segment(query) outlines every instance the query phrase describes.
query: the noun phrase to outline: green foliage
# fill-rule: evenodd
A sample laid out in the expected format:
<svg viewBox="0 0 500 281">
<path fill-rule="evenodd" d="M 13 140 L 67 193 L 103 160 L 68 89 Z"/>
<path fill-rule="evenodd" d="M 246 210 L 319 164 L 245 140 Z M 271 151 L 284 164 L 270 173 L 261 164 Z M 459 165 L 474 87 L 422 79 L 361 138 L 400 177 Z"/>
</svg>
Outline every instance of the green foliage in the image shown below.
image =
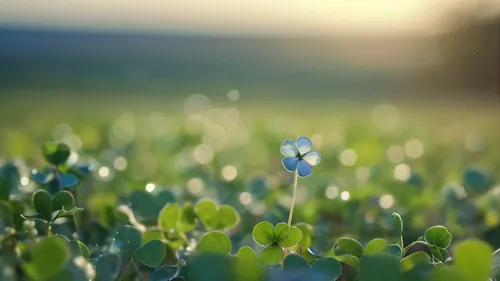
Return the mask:
<svg viewBox="0 0 500 281">
<path fill-rule="evenodd" d="M 37 190 L 33 195 L 33 205 L 40 217 L 47 221 L 51 221 L 52 219 L 52 198 L 49 193 L 43 190 Z"/>
<path fill-rule="evenodd" d="M 479 240 L 469 240 L 458 243 L 454 248 L 454 255 L 455 253 L 454 261 L 458 271 L 466 278 L 464 279 L 470 281 L 477 280 L 488 280 L 490 276 L 493 258 L 492 256 L 493 252 L 489 245 Z"/>
<path fill-rule="evenodd" d="M 377 238 L 372 240 L 368 243 L 367 244 L 364 249 L 364 254 L 367 255 L 375 254 L 381 252 L 385 250 L 387 246 L 387 244 L 385 240 L 380 238 Z"/>
<path fill-rule="evenodd" d="M 133 254 L 141 245 L 141 235 L 137 229 L 131 226 L 125 225 L 127 226 L 122 226 L 118 228 L 114 235 L 112 240 L 111 251 L 120 255 L 123 259 L 129 260 Z"/>
<path fill-rule="evenodd" d="M 401 279 L 400 268 L 399 261 L 392 256 L 388 254 L 384 253 L 379 253 L 381 254 L 363 256 L 363 257 L 360 261 L 360 281 L 384 280 L 389 281 L 400 281 Z"/>
<path fill-rule="evenodd" d="M 263 262 L 269 265 L 274 265 L 280 263 L 280 262 L 283 257 L 283 250 L 278 244 L 274 243 L 272 243 L 264 248 L 261 253 L 261 258 Z"/>
<path fill-rule="evenodd" d="M 295 254 L 290 254 L 288 255 L 287 255 L 283 263 L 283 270 L 286 271 L 304 272 L 310 269 L 310 265 L 309 264 L 302 256 Z"/>
<path fill-rule="evenodd" d="M 198 252 L 218 253 L 222 253 L 229 254 L 232 247 L 230 239 L 222 232 L 215 231 L 213 232 L 209 232 L 203 235 L 198 244 L 197 249 Z"/>
<path fill-rule="evenodd" d="M 429 228 L 425 233 L 425 241 L 431 245 L 441 248 L 447 248 L 450 244 L 452 240 L 452 236 L 450 232 L 448 231 L 446 227 L 442 226 L 436 226 Z"/>
<path fill-rule="evenodd" d="M 348 254 L 354 256 L 358 258 L 362 257 L 364 253 L 364 249 L 362 245 L 357 241 L 356 240 L 351 238 L 344 237 L 337 240 L 337 241 L 333 247 L 333 252 L 336 256 L 340 256 Z"/>
<path fill-rule="evenodd" d="M 424 252 L 419 251 L 421 252 L 416 252 L 409 255 L 403 258 L 400 263 L 402 272 L 405 272 L 410 271 L 423 264 L 430 264 L 431 260 L 429 256 Z"/>
<path fill-rule="evenodd" d="M 153 240 L 144 244 L 138 248 L 134 254 L 134 257 L 138 259 L 140 262 L 149 267 L 154 268 L 158 267 L 164 259 L 166 255 L 165 246 L 161 241 L 157 240 Z"/>
<path fill-rule="evenodd" d="M 312 272 L 317 276 L 323 276 L 327 277 L 327 280 L 335 280 L 339 277 L 340 277 L 342 270 L 340 262 L 336 259 L 332 258 L 324 258 L 313 263 L 311 267 Z"/>
<path fill-rule="evenodd" d="M 26 273 L 32 280 L 41 280 L 39 281 L 48 280 L 55 275 L 62 269 L 69 259 L 69 251 L 64 242 L 58 239 L 46 238 L 40 241 L 30 249 L 28 253 L 29 257 L 29 261 L 26 261 L 23 266 Z"/>
<path fill-rule="evenodd" d="M 48 162 L 53 165 L 57 166 L 62 164 L 66 162 L 69 157 L 71 153 L 70 147 L 66 144 L 62 143 L 58 143 L 46 142 L 42 147 L 42 153 L 47 162 Z"/>
<path fill-rule="evenodd" d="M 259 222 L 254 228 L 252 234 L 255 241 L 261 245 L 264 246 L 274 243 L 279 246 L 285 248 L 289 248 L 297 245 L 300 241 L 302 237 L 302 232 L 297 227 L 293 226 L 289 226 L 285 223 L 278 223 L 274 228 L 270 222 Z"/>
<path fill-rule="evenodd" d="M 236 227 L 240 220 L 239 215 L 233 207 L 226 205 L 222 205 L 218 207 L 213 201 L 205 199 L 201 200 L 195 205 L 194 210 L 203 224 L 207 230 L 228 230 L 232 228 Z"/>
<path fill-rule="evenodd" d="M 407 281 L 499 281 L 500 254 L 492 252 L 492 246 L 482 241 L 462 238 L 475 232 L 464 233 L 456 221 L 469 222 L 484 215 L 481 227 L 499 225 L 492 174 L 477 168 L 466 169 L 462 176 L 463 185 L 470 195 L 457 193 L 460 189 L 449 189 L 443 198 L 443 212 L 438 214 L 446 218 L 446 226 L 433 226 L 424 231 L 429 220 L 421 209 L 426 207 L 424 196 L 430 196 L 435 202 L 434 191 L 410 180 L 403 186 L 385 178 L 383 168 L 370 170 L 374 192 L 390 190 L 397 210 L 404 210 L 404 230 L 402 216 L 376 204 L 364 204 L 374 198 L 371 189 L 363 189 L 365 194 L 350 188 L 350 200 L 318 198 L 317 194 L 325 195 L 323 187 L 330 183 L 327 179 L 304 181 L 310 200 L 297 204 L 296 217 L 308 221 L 292 226 L 282 222 L 275 224 L 261 220 L 280 221 L 288 212 L 278 203 L 285 188 L 271 188 L 265 177 L 250 180 L 247 189 L 241 180 L 239 166 L 237 179 L 221 184 L 205 176 L 216 164 L 207 166 L 207 171 L 187 168 L 187 176 L 194 180 L 187 187 L 156 187 L 155 191 L 136 189 L 138 163 L 129 162 L 130 170 L 110 172 L 117 180 L 98 175 L 90 179 L 91 165 L 68 163 L 70 152 L 68 145 L 48 143 L 41 149 L 49 167 L 31 173 L 32 182 L 27 183 L 22 165 L 6 162 L 0 168 L 0 266 L 8 270 L 0 275 L 0 280 L 71 281 L 131 281 L 135 280 L 170 281 L 225 280 L 264 281 Z M 202 180 L 217 187 L 215 193 L 203 193 L 204 187 L 197 182 Z M 408 193 L 421 199 L 404 201 L 411 196 L 398 196 L 397 192 Z M 448 209 L 447 204 L 455 204 L 468 210 L 464 213 L 461 208 Z M 134 191 L 130 193 L 121 187 L 133 184 Z M 328 198 L 338 191 L 336 187 L 327 192 Z M 263 248 L 254 249 L 252 239 Z M 426 174 L 412 167 L 412 173 Z M 452 233 L 458 243 L 452 246 Z M 356 238 L 342 237 L 345 232 Z M 232 256 L 233 246 L 240 249 Z M 327 246 L 334 242 L 333 247 L 327 252 Z M 351 147 L 365 147 L 357 143 Z M 364 223 L 374 218 L 374 223 Z M 87 206 L 85 210 L 78 205 Z"/>
</svg>

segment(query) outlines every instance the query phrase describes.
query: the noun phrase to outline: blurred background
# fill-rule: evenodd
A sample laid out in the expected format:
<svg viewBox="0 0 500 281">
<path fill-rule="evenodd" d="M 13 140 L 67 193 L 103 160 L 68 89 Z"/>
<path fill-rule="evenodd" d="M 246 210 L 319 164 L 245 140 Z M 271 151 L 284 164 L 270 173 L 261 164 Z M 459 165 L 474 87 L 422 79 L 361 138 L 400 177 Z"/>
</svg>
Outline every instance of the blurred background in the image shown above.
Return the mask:
<svg viewBox="0 0 500 281">
<path fill-rule="evenodd" d="M 21 186 L 30 187 L 30 169 L 43 167 L 39 146 L 46 140 L 65 141 L 75 150 L 70 160 L 91 163 L 96 167 L 94 178 L 85 184 L 86 192 L 79 193 L 82 203 L 96 218 L 104 213 L 98 209 L 117 202 L 131 190 L 151 193 L 170 188 L 184 201 L 210 197 L 237 207 L 244 217 L 240 240 L 261 217 L 273 221 L 284 221 L 291 200 L 290 175 L 282 169 L 279 147 L 284 140 L 303 135 L 310 137 L 324 158 L 311 177 L 301 180 L 296 219 L 316 225 L 319 233 L 334 233 L 322 242 L 327 243 L 337 235 L 349 235 L 366 238 L 389 233 L 391 211 L 399 211 L 404 216 L 408 239 L 417 239 L 430 224 L 445 224 L 456 237 L 481 236 L 499 247 L 500 205 L 498 179 L 500 172 L 499 134 L 500 116 L 500 2 L 493 0 L 352 0 L 248 1 L 236 0 L 190 1 L 124 0 L 47 0 L 41 1 L 5 0 L 0 3 L 0 163 L 10 159 L 23 159 Z"/>
</svg>

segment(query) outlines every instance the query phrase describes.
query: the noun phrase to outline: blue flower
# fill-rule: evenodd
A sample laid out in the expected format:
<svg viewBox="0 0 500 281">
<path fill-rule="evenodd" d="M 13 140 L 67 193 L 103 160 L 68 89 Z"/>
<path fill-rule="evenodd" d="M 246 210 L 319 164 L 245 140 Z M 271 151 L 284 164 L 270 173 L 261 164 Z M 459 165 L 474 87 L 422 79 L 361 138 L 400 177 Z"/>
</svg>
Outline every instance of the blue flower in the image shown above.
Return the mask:
<svg viewBox="0 0 500 281">
<path fill-rule="evenodd" d="M 299 177 L 306 177 L 312 173 L 312 166 L 315 166 L 319 164 L 321 160 L 321 156 L 319 152 L 312 150 L 312 142 L 309 138 L 301 136 L 297 138 L 295 142 L 288 140 L 284 141 L 281 146 L 280 150 L 283 156 L 285 156 L 282 161 L 284 167 L 287 171 L 292 172 L 297 171 Z"/>
</svg>

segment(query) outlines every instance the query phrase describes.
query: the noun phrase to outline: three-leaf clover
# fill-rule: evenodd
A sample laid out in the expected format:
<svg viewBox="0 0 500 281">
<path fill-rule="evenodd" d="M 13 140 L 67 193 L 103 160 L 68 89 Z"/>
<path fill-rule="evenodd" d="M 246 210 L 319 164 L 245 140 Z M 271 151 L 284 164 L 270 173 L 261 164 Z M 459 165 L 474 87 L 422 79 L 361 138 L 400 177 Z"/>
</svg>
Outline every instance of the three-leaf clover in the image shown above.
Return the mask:
<svg viewBox="0 0 500 281">
<path fill-rule="evenodd" d="M 257 224 L 254 228 L 252 234 L 255 241 L 259 244 L 265 247 L 262 252 L 261 255 L 262 260 L 267 264 L 278 264 L 283 256 L 283 248 L 289 248 L 298 244 L 302 237 L 301 231 L 296 227 L 287 225 L 286 223 L 278 223 L 275 227 L 269 222 L 265 221 Z"/>
</svg>

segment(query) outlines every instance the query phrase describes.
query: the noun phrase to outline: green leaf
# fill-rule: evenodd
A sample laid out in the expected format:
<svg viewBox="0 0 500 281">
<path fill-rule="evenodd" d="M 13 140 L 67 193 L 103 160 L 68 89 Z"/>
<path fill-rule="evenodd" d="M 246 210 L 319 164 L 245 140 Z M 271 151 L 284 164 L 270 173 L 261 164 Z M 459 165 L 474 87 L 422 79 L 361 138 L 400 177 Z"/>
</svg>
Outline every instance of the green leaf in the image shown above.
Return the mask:
<svg viewBox="0 0 500 281">
<path fill-rule="evenodd" d="M 74 208 L 75 206 L 75 200 L 73 196 L 70 192 L 66 191 L 61 191 L 56 194 L 52 200 L 52 210 L 57 211 L 55 210 L 60 210 L 64 208 L 66 210 L 70 210 Z"/>
<path fill-rule="evenodd" d="M 334 253 L 339 256 L 341 255 L 348 254 L 361 258 L 363 255 L 364 251 L 363 247 L 359 242 L 354 239 L 345 237 L 339 239 L 336 243 L 333 248 Z"/>
<path fill-rule="evenodd" d="M 83 208 L 79 208 L 75 207 L 75 208 L 69 210 L 61 209 L 57 215 L 57 218 L 67 217 L 71 216 L 75 214 L 83 211 Z"/>
<path fill-rule="evenodd" d="M 274 243 L 270 245 L 269 245 L 262 250 L 261 254 L 261 258 L 263 262 L 269 265 L 272 265 L 279 264 L 283 256 L 283 251 L 281 247 L 275 243 Z"/>
<path fill-rule="evenodd" d="M 63 143 L 56 143 L 48 142 L 42 145 L 42 153 L 47 162 L 49 162 L 49 163 L 57 166 L 62 164 L 66 162 L 69 157 L 71 153 L 70 147 L 67 145 Z"/>
<path fill-rule="evenodd" d="M 213 221 L 217 219 L 218 212 L 216 204 L 212 201 L 207 199 L 203 199 L 198 202 L 195 206 L 195 211 L 198 216 L 200 220 L 207 229 L 211 229 L 214 225 Z"/>
<path fill-rule="evenodd" d="M 116 279 L 120 270 L 120 266 L 121 260 L 120 256 L 110 253 L 105 253 L 98 258 L 95 264 L 96 277 L 97 277 L 96 281 L 107 281 Z"/>
<path fill-rule="evenodd" d="M 178 223 L 181 217 L 181 208 L 176 204 L 171 204 L 169 203 L 162 209 L 158 218 L 158 225 L 164 232 L 168 232 L 172 230 L 176 230 L 178 227 Z"/>
<path fill-rule="evenodd" d="M 230 229 L 234 227 L 238 224 L 240 219 L 238 214 L 234 208 L 228 205 L 221 205 L 218 210 L 217 220 L 214 226 L 213 225 L 214 229 L 221 230 L 226 230 Z"/>
<path fill-rule="evenodd" d="M 165 238 L 163 232 L 157 229 L 149 229 L 143 233 L 142 237 L 142 241 L 145 243 L 146 243 L 153 240 L 161 240 Z"/>
<path fill-rule="evenodd" d="M 252 248 L 251 248 L 247 246 L 244 246 L 240 248 L 237 253 L 237 257 L 243 260 L 248 261 L 253 261 L 251 262 L 258 260 L 258 256 L 257 255 Z"/>
<path fill-rule="evenodd" d="M 445 263 L 450 256 L 449 252 L 446 249 L 437 247 L 435 246 L 431 246 L 431 252 L 434 257 L 440 261 L 444 263 Z"/>
<path fill-rule="evenodd" d="M 278 241 L 286 238 L 287 234 L 288 234 L 289 228 L 288 224 L 284 223 L 285 222 L 281 222 L 277 224 L 274 229 L 274 237 L 275 241 Z"/>
<path fill-rule="evenodd" d="M 492 272 L 491 277 L 493 280 L 494 281 L 500 281 L 500 249 L 498 249 L 493 253 L 492 258 L 493 256 L 492 265 Z"/>
<path fill-rule="evenodd" d="M 472 239 L 461 242 L 454 247 L 454 259 L 457 270 L 469 281 L 486 281 L 490 276 L 493 258 L 492 257 L 493 252 L 490 246 L 486 243 L 479 240 Z"/>
<path fill-rule="evenodd" d="M 90 252 L 87 246 L 82 242 L 77 240 L 72 240 L 74 241 L 69 242 L 77 246 L 79 251 L 79 254 L 86 259 L 89 259 L 90 255 Z"/>
<path fill-rule="evenodd" d="M 301 256 L 296 254 L 291 253 L 293 254 L 288 254 L 285 259 L 283 265 L 283 270 L 286 271 L 293 271 L 304 272 L 310 268 L 310 267 L 309 263 Z"/>
<path fill-rule="evenodd" d="M 1 221 L 0 228 L 0 233 L 3 233 L 4 231 L 4 227 L 8 226 L 12 226 L 13 222 L 13 218 L 12 213 L 10 209 L 10 206 L 5 202 L 0 201 L 0 223 Z"/>
<path fill-rule="evenodd" d="M 364 254 L 366 255 L 370 255 L 375 254 L 381 252 L 385 250 L 387 246 L 387 242 L 383 239 L 379 238 L 376 238 L 367 243 L 367 244 L 364 249 Z"/>
<path fill-rule="evenodd" d="M 298 249 L 297 249 L 306 260 L 310 263 L 315 260 L 314 256 L 308 251 L 308 249 L 312 244 L 312 226 L 311 226 L 306 223 L 297 223 L 296 226 L 301 231 L 302 235 L 302 237 L 298 245 Z"/>
<path fill-rule="evenodd" d="M 135 228 L 131 226 L 126 225 L 119 228 L 114 235 L 112 242 L 111 249 L 111 253 L 116 253 L 122 256 L 125 260 L 129 260 L 132 255 L 141 245 L 141 237 L 139 231 Z"/>
<path fill-rule="evenodd" d="M 218 208 L 214 202 L 210 200 L 205 199 L 198 202 L 195 207 L 195 211 L 198 216 L 205 227 L 209 230 L 227 230 L 232 228 L 236 226 L 239 222 L 239 216 L 235 209 L 228 205 L 223 205 Z"/>
<path fill-rule="evenodd" d="M 401 256 L 402 252 L 402 250 L 400 246 L 396 244 L 389 244 L 384 251 L 385 252 L 390 254 L 394 256 L 399 258 Z"/>
<path fill-rule="evenodd" d="M 438 266 L 431 272 L 430 277 L 430 281 L 467 281 L 467 280 L 454 266 L 440 265 L 442 266 Z M 476 280 L 479 281 L 479 279 Z"/>
<path fill-rule="evenodd" d="M 394 281 L 401 281 L 400 265 L 398 260 L 391 255 L 387 253 L 380 253 L 373 255 L 366 255 L 361 258 L 360 263 L 360 275 L 359 277 L 360 281 L 371 281 L 375 280 Z"/>
<path fill-rule="evenodd" d="M 329 280 L 335 280 L 340 277 L 340 276 L 342 272 L 341 264 L 337 259 L 330 257 L 328 257 L 317 261 L 312 264 L 311 269 L 313 272 L 329 278 Z"/>
<path fill-rule="evenodd" d="M 431 259 L 430 258 L 425 252 L 420 251 L 411 254 L 402 259 L 400 263 L 401 269 L 402 272 L 406 272 L 412 270 L 418 266 L 424 264 L 431 263 Z"/>
<path fill-rule="evenodd" d="M 216 231 L 212 231 L 214 232 L 209 232 L 202 236 L 198 244 L 197 249 L 198 252 L 223 253 L 228 255 L 231 251 L 231 241 L 224 233 Z"/>
<path fill-rule="evenodd" d="M 196 226 L 196 219 L 197 217 L 193 206 L 191 203 L 187 203 L 182 207 L 181 218 L 179 224 L 179 230 L 183 232 L 190 231 L 192 231 Z"/>
<path fill-rule="evenodd" d="M 392 218 L 393 224 L 395 228 L 395 229 L 399 235 L 402 234 L 403 230 L 403 222 L 401 216 L 397 213 L 392 213 Z"/>
<path fill-rule="evenodd" d="M 154 268 L 158 267 L 162 263 L 166 256 L 165 245 L 159 240 L 153 240 L 144 244 L 134 253 L 134 257 L 138 259 L 140 262 L 149 267 Z"/>
<path fill-rule="evenodd" d="M 274 241 L 274 231 L 275 231 L 273 226 L 270 222 L 264 221 L 263 222 L 259 222 L 254 228 L 252 234 L 253 237 L 256 242 L 261 245 L 264 246 L 272 244 Z"/>
<path fill-rule="evenodd" d="M 285 237 L 277 240 L 278 245 L 282 247 L 289 248 L 294 246 L 298 244 L 302 237 L 302 235 L 301 230 L 296 227 L 293 226 L 289 227 L 288 231 Z"/>
<path fill-rule="evenodd" d="M 452 240 L 452 236 L 450 232 L 448 231 L 446 227 L 442 226 L 433 226 L 426 230 L 424 237 L 425 237 L 426 242 L 432 245 L 442 248 L 447 248 L 450 244 Z"/>
<path fill-rule="evenodd" d="M 52 197 L 44 190 L 37 190 L 33 195 L 33 203 L 34 207 L 37 212 L 43 219 L 47 221 L 51 221 L 52 219 Z"/>
<path fill-rule="evenodd" d="M 159 281 L 172 280 L 172 278 L 176 277 L 179 272 L 179 268 L 177 266 L 173 265 L 166 265 L 161 267 L 160 267 L 153 271 L 150 276 L 150 281 Z"/>
<path fill-rule="evenodd" d="M 347 254 L 344 255 L 335 257 L 338 260 L 350 266 L 356 270 L 359 271 L 360 265 L 360 260 L 355 256 Z"/>
<path fill-rule="evenodd" d="M 18 167 L 13 163 L 9 161 L 0 167 L 0 200 L 9 201 L 10 194 L 15 193 L 18 189 L 20 177 Z"/>
<path fill-rule="evenodd" d="M 43 239 L 30 249 L 30 256 L 31 258 L 29 262 L 25 262 L 23 266 L 28 276 L 33 280 L 39 281 L 46 280 L 56 275 L 62 269 L 69 259 L 69 251 L 66 246 L 65 242 L 58 239 L 45 238 Z"/>
<path fill-rule="evenodd" d="M 70 242 L 69 238 L 68 238 L 65 236 L 61 234 L 57 234 L 53 235 L 50 239 L 53 239 L 66 243 Z"/>
</svg>

